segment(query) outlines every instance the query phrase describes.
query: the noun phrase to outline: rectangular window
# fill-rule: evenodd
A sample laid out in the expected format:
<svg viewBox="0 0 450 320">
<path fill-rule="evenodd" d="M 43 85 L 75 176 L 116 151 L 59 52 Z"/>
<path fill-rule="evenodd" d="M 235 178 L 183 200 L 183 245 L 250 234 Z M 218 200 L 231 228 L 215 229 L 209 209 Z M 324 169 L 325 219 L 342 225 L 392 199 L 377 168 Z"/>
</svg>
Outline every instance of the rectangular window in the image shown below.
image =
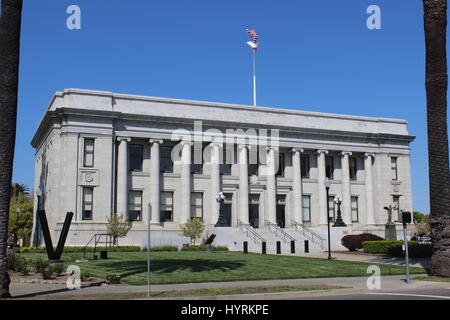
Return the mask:
<svg viewBox="0 0 450 320">
<path fill-rule="evenodd" d="M 160 207 L 161 205 L 161 221 L 164 222 L 169 221 L 173 221 L 173 192 L 161 192 Z"/>
<path fill-rule="evenodd" d="M 302 198 L 302 206 L 303 222 L 311 222 L 311 196 L 309 195 L 303 195 Z"/>
<path fill-rule="evenodd" d="M 225 145 L 223 149 L 222 156 L 220 164 L 220 173 L 224 175 L 231 175 L 232 163 L 233 165 L 234 159 L 234 153 L 233 149 L 229 150 L 229 148 L 235 148 L 234 147 L 234 145 Z"/>
<path fill-rule="evenodd" d="M 302 178 L 309 178 L 310 176 L 310 161 L 309 163 L 310 158 L 309 155 L 301 155 L 301 174 Z"/>
<path fill-rule="evenodd" d="M 142 191 L 130 191 L 129 194 L 129 202 L 128 215 L 129 221 L 142 221 Z"/>
<path fill-rule="evenodd" d="M 92 220 L 93 218 L 93 188 L 91 187 L 83 187 L 82 198 L 82 220 Z"/>
<path fill-rule="evenodd" d="M 393 203 L 394 207 L 392 210 L 392 218 L 397 221 L 401 221 L 402 219 L 401 215 L 400 214 L 400 196 L 393 196 Z"/>
<path fill-rule="evenodd" d="M 171 155 L 172 147 L 161 147 L 160 150 L 160 168 L 161 172 L 166 173 L 172 173 L 173 171 L 173 163 Z"/>
<path fill-rule="evenodd" d="M 194 150 L 191 150 L 191 162 L 190 169 L 192 174 L 202 174 L 203 172 L 203 148 L 202 150 L 201 159 L 195 159 L 195 155 Z M 196 163 L 196 161 L 199 162 L 201 163 Z"/>
<path fill-rule="evenodd" d="M 391 174 L 392 180 L 398 180 L 398 158 L 396 157 L 391 157 Z"/>
<path fill-rule="evenodd" d="M 357 179 L 357 159 L 354 157 L 349 157 L 349 168 L 350 180 L 356 181 Z"/>
<path fill-rule="evenodd" d="M 197 217 L 203 220 L 203 193 L 194 192 L 196 193 L 191 193 L 191 210 L 190 214 L 191 218 Z"/>
<path fill-rule="evenodd" d="M 129 170 L 132 171 L 142 171 L 143 157 L 143 145 L 139 144 L 130 144 L 129 149 Z"/>
<path fill-rule="evenodd" d="M 325 160 L 326 168 L 326 177 L 332 180 L 333 179 L 334 169 L 334 160 L 333 156 L 326 156 Z"/>
<path fill-rule="evenodd" d="M 329 213 L 330 221 L 335 221 L 335 207 L 334 196 L 330 196 L 328 197 L 329 207 Z"/>
<path fill-rule="evenodd" d="M 85 138 L 84 141 L 84 156 L 83 163 L 84 167 L 93 167 L 94 165 L 94 145 L 95 139 L 89 138 Z"/>
<path fill-rule="evenodd" d="M 285 173 L 285 155 L 284 153 L 280 153 L 279 155 L 278 170 L 276 176 L 284 177 Z"/>
<path fill-rule="evenodd" d="M 254 175 L 258 175 L 258 172 L 260 160 L 260 156 L 258 150 L 254 151 L 251 147 L 248 153 L 248 175 L 250 176 Z"/>
<path fill-rule="evenodd" d="M 352 222 L 359 222 L 358 204 L 358 197 L 356 196 L 352 196 L 351 199 L 351 206 Z"/>
</svg>

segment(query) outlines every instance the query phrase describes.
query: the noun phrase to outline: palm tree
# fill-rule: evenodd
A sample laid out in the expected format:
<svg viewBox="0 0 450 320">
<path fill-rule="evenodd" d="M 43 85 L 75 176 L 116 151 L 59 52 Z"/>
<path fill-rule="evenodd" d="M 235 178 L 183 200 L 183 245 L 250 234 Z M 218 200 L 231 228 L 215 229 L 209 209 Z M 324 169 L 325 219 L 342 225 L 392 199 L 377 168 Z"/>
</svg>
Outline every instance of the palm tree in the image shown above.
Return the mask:
<svg viewBox="0 0 450 320">
<path fill-rule="evenodd" d="M 447 123 L 447 92 L 448 82 L 446 52 L 447 0 L 423 0 L 424 8 L 424 24 L 426 47 L 426 81 L 427 103 L 428 133 L 429 177 L 430 201 L 430 213 L 431 235 L 434 248 L 432 259 L 432 275 L 450 277 L 450 186 Z"/>
<path fill-rule="evenodd" d="M 15 200 L 17 200 L 22 197 L 25 196 L 29 195 L 29 188 L 25 184 L 13 183 L 11 187 L 11 198 Z"/>
<path fill-rule="evenodd" d="M 6 256 L 9 212 L 11 189 L 12 171 L 14 152 L 16 129 L 17 106 L 18 84 L 20 40 L 21 17 L 22 7 L 22 0 L 1 0 L 0 33 L 0 112 L 1 116 L 0 123 L 0 231 L 0 298 L 10 297 L 9 288 L 10 278 L 7 271 L 6 264 Z"/>
</svg>

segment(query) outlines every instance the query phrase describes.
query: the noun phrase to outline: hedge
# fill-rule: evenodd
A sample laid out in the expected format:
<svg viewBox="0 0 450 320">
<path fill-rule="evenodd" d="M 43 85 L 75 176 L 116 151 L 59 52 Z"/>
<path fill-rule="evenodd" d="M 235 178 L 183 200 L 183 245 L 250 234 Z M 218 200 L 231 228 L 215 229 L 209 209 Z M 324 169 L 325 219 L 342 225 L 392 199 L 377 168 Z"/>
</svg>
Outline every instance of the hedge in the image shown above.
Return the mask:
<svg viewBox="0 0 450 320">
<path fill-rule="evenodd" d="M 433 248 L 432 244 L 408 244 L 408 254 L 410 258 L 431 258 L 431 257 L 433 253 Z M 394 256 L 404 256 L 405 254 L 402 245 L 394 245 L 396 246 L 389 247 L 388 250 L 388 254 Z"/>
<path fill-rule="evenodd" d="M 363 249 L 365 253 L 389 253 L 388 251 L 390 247 L 397 246 L 402 246 L 404 242 L 405 241 L 399 240 L 393 241 L 385 240 L 383 241 L 367 241 L 363 242 Z M 418 244 L 418 241 L 410 241 L 407 243 L 412 244 Z"/>
<path fill-rule="evenodd" d="M 97 253 L 98 251 L 107 250 L 113 252 L 137 252 L 141 251 L 141 247 L 139 246 L 132 246 L 106 247 L 102 247 L 98 246 L 96 249 Z M 46 248 L 44 247 L 23 247 L 17 249 L 18 254 L 19 253 L 46 253 Z M 64 251 L 63 252 L 67 253 L 71 253 L 84 252 L 84 247 L 74 247 L 66 246 L 68 247 L 64 247 Z M 93 252 L 94 248 L 95 247 L 87 247 L 85 252 Z"/>
<path fill-rule="evenodd" d="M 199 246 L 192 246 L 184 247 L 183 246 L 182 251 L 205 251 L 207 250 L 207 246 L 203 245 Z M 218 247 L 213 247 L 213 251 L 228 251 L 228 248 L 225 246 L 216 246 Z"/>
<path fill-rule="evenodd" d="M 168 245 L 164 246 L 159 246 L 151 247 L 151 251 L 154 252 L 165 252 L 178 251 L 178 247 L 176 246 L 171 246 Z M 144 252 L 147 252 L 147 247 L 142 248 L 143 253 Z"/>
</svg>

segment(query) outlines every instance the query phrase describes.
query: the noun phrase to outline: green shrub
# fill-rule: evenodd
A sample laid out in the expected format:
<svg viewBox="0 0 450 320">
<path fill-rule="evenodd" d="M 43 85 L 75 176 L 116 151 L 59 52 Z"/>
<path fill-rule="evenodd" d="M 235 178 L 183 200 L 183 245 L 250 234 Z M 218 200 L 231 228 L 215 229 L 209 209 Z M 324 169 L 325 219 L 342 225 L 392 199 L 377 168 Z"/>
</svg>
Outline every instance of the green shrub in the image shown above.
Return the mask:
<svg viewBox="0 0 450 320">
<path fill-rule="evenodd" d="M 13 252 L 11 252 L 7 254 L 7 269 L 11 271 L 18 272 L 22 273 L 22 274 L 26 275 L 30 273 L 32 268 L 32 264 L 31 260 L 29 260 Z"/>
<path fill-rule="evenodd" d="M 49 267 L 49 262 L 45 260 L 41 259 L 38 259 L 33 262 L 33 266 L 36 271 L 37 272 L 41 273 L 44 269 Z"/>
<path fill-rule="evenodd" d="M 207 246 L 206 245 L 202 245 L 200 246 L 192 246 L 184 247 L 183 246 L 182 251 L 205 251 L 207 250 Z M 228 248 L 225 246 L 216 246 L 218 247 L 213 247 L 213 251 L 228 251 Z"/>
<path fill-rule="evenodd" d="M 52 264 L 50 265 L 51 269 L 56 275 L 60 275 L 60 274 L 64 273 L 64 265 L 61 263 L 55 263 L 57 264 Z"/>
<path fill-rule="evenodd" d="M 401 240 L 392 241 L 386 240 L 382 241 L 367 241 L 363 242 L 363 249 L 365 253 L 385 253 L 387 254 L 390 247 L 401 245 L 405 242 Z M 416 241 L 410 241 L 407 243 L 412 244 L 418 244 L 418 242 Z"/>
<path fill-rule="evenodd" d="M 433 253 L 433 248 L 432 244 L 410 244 L 409 242 L 408 247 L 408 254 L 410 258 L 431 258 L 431 257 Z M 403 246 L 401 245 L 396 245 L 388 248 L 388 254 L 394 256 L 403 256 L 406 254 L 403 250 Z"/>
<path fill-rule="evenodd" d="M 40 272 L 44 280 L 51 279 L 53 277 L 54 273 L 54 272 L 51 266 L 49 265 L 46 267 L 42 268 Z"/>
<path fill-rule="evenodd" d="M 119 284 L 120 282 L 120 275 L 116 274 L 111 274 L 107 275 L 105 280 L 107 281 L 104 281 L 108 284 Z"/>
<path fill-rule="evenodd" d="M 151 251 L 156 252 L 165 252 L 178 251 L 178 247 L 176 246 L 171 246 L 168 245 L 164 246 L 159 246 L 151 247 Z M 147 247 L 145 247 L 141 250 L 144 252 L 147 252 Z"/>
</svg>

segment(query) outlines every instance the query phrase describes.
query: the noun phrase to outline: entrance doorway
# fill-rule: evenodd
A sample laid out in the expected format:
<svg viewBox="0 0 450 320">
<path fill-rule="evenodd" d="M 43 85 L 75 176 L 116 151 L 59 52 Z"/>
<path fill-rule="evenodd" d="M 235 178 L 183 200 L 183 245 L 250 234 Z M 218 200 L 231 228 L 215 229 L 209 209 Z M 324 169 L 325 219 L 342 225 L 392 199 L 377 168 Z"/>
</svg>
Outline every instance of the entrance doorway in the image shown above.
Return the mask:
<svg viewBox="0 0 450 320">
<path fill-rule="evenodd" d="M 250 196 L 249 209 L 249 221 L 250 225 L 254 228 L 258 228 L 259 226 L 259 194 L 251 194 Z"/>
<path fill-rule="evenodd" d="M 286 196 L 284 195 L 277 195 L 276 215 L 276 219 L 277 225 L 281 228 L 285 228 L 286 217 L 285 216 L 285 202 Z"/>
<path fill-rule="evenodd" d="M 227 227 L 231 227 L 231 223 L 232 205 L 232 194 L 230 193 L 225 193 L 225 198 L 223 202 L 221 202 L 221 206 L 220 210 L 224 220 L 224 226 Z"/>
</svg>

